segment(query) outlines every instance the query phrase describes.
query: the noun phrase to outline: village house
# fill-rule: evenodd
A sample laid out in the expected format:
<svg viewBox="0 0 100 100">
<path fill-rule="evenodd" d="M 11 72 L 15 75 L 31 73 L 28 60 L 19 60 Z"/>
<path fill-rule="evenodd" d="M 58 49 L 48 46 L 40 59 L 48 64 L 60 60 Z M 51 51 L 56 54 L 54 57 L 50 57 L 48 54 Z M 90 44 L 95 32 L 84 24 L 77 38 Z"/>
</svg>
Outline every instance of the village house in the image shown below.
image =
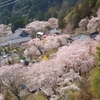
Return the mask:
<svg viewBox="0 0 100 100">
<path fill-rule="evenodd" d="M 58 34 L 56 35 L 60 34 L 60 31 L 55 28 L 56 29 L 51 29 L 49 33 L 52 35 L 54 34 Z"/>
<path fill-rule="evenodd" d="M 76 39 L 82 40 L 82 41 L 87 39 L 91 37 L 90 36 L 86 34 L 81 33 L 81 34 L 74 36 L 71 37 L 72 40 L 78 40 Z"/>
<path fill-rule="evenodd" d="M 4 37 L 0 37 L 0 46 L 5 46 L 13 44 L 15 44 L 20 43 L 18 44 L 25 42 L 26 42 L 32 39 L 30 35 L 23 30 L 21 29 L 17 29 L 14 33 L 8 36 Z"/>
<path fill-rule="evenodd" d="M 68 42 L 72 43 L 70 42 L 77 40 L 78 40 L 78 39 L 82 41 L 87 40 L 91 38 L 91 39 L 95 40 L 96 36 L 99 35 L 99 32 L 95 32 L 93 33 L 88 34 L 80 33 L 80 34 L 75 36 L 71 36 L 68 40 Z"/>
<path fill-rule="evenodd" d="M 89 37 L 95 40 L 96 36 L 99 35 L 99 32 L 95 32 L 88 34 L 91 36 Z"/>
</svg>

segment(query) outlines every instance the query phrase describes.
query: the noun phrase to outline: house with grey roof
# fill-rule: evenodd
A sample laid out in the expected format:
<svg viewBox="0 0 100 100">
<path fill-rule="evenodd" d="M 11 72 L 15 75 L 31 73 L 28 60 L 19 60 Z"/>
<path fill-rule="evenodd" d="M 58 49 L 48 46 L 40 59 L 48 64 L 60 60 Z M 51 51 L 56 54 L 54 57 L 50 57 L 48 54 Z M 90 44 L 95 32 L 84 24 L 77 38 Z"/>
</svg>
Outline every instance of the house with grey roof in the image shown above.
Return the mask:
<svg viewBox="0 0 100 100">
<path fill-rule="evenodd" d="M 93 32 L 95 33 L 86 34 L 82 33 L 78 35 L 74 36 L 70 36 L 72 37 L 68 38 L 68 42 L 70 42 L 70 43 L 75 40 L 79 40 L 78 39 L 82 41 L 86 40 L 90 38 L 95 40 L 96 36 L 99 35 L 99 32 Z"/>
<path fill-rule="evenodd" d="M 0 46 L 5 46 L 13 44 L 21 43 L 26 42 L 32 39 L 30 35 L 23 30 L 21 29 L 17 29 L 14 33 L 10 35 L 5 37 L 1 37 L 0 39 L 1 41 L 0 42 Z"/>
<path fill-rule="evenodd" d="M 81 33 L 81 34 L 74 36 L 70 36 L 72 37 L 68 38 L 68 42 L 70 43 L 75 40 L 79 40 L 83 41 L 89 39 L 90 37 L 90 35 L 85 34 Z"/>
<path fill-rule="evenodd" d="M 89 34 L 90 36 L 90 38 L 95 39 L 98 34 L 99 36 L 99 32 L 94 32 Z"/>
<path fill-rule="evenodd" d="M 50 33 L 51 34 L 60 34 L 60 31 L 55 28 L 55 29 L 50 30 L 49 34 Z"/>
<path fill-rule="evenodd" d="M 90 36 L 86 34 L 81 33 L 81 34 L 74 36 L 73 36 L 69 38 L 73 41 L 78 39 L 84 41 L 82 40 L 86 40 L 90 38 Z"/>
</svg>

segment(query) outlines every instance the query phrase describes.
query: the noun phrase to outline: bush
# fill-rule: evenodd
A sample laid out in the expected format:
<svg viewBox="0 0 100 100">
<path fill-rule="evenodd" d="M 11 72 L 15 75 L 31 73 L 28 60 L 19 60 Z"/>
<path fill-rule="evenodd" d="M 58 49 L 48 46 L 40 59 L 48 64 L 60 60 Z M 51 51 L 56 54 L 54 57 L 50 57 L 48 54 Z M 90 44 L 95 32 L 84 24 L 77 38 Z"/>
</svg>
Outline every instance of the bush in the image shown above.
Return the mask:
<svg viewBox="0 0 100 100">
<path fill-rule="evenodd" d="M 91 86 L 92 93 L 95 98 L 97 98 L 97 100 L 99 100 L 100 98 L 100 68 L 98 67 L 96 68 L 95 68 L 92 78 L 92 88 Z"/>
<path fill-rule="evenodd" d="M 23 59 L 24 61 L 25 58 L 22 54 L 21 56 L 20 54 L 19 59 Z"/>
<path fill-rule="evenodd" d="M 70 100 L 74 100 L 75 92 L 69 91 L 67 95 L 68 95 L 68 98 L 66 99 Z"/>
<path fill-rule="evenodd" d="M 11 61 L 9 59 L 8 62 L 9 66 L 11 63 Z"/>
<path fill-rule="evenodd" d="M 46 31 L 47 30 L 51 30 L 51 28 L 48 24 L 48 26 L 45 26 Z"/>
<path fill-rule="evenodd" d="M 39 94 L 33 94 L 28 97 L 27 100 L 47 100 L 43 94 L 41 93 L 37 93 Z"/>
<path fill-rule="evenodd" d="M 90 90 L 91 86 L 90 81 L 86 78 L 88 77 L 84 78 L 81 80 L 80 87 L 80 91 L 76 92 L 73 100 L 92 100 L 92 96 L 91 89 Z"/>
</svg>

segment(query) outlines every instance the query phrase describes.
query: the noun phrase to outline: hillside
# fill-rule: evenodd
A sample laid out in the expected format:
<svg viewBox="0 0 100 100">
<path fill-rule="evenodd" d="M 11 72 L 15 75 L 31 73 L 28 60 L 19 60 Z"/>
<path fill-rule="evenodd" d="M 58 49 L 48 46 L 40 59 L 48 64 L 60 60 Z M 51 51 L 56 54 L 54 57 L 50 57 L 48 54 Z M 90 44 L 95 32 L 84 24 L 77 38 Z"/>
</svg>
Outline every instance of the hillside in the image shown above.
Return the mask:
<svg viewBox="0 0 100 100">
<path fill-rule="evenodd" d="M 7 24 L 11 23 L 14 24 L 17 22 L 19 22 L 21 25 L 18 27 L 22 26 L 23 27 L 28 23 L 30 22 L 28 21 L 33 21 L 33 19 L 35 20 L 39 19 L 37 20 L 47 20 L 51 17 L 56 17 L 56 18 L 58 17 L 61 10 L 63 10 L 66 16 L 66 12 L 67 14 L 69 10 L 73 8 L 70 8 L 77 4 L 83 1 L 84 0 L 42 0 L 42 3 L 41 0 L 18 0 L 20 1 L 16 2 L 15 1 L 17 0 L 4 0 L 6 1 L 0 0 L 0 14 L 1 20 L 0 18 L 0 23 Z M 7 4 L 13 2 L 14 2 L 16 3 L 12 3 L 14 4 L 7 5 L 5 4 Z M 4 5 L 5 5 L 6 5 L 5 7 Z M 4 7 L 2 7 L 3 5 Z"/>
<path fill-rule="evenodd" d="M 91 90 L 91 78 L 93 71 L 92 71 L 94 68 L 96 64 L 94 55 L 96 54 L 96 48 L 98 45 L 100 40 L 100 36 L 99 34 L 98 38 L 90 39 L 90 38 L 83 40 L 82 41 L 77 39 L 70 43 L 68 41 L 70 37 L 71 36 L 67 34 L 57 35 L 52 35 L 48 34 L 50 35 L 43 35 L 46 37 L 40 39 L 38 38 L 31 39 L 31 40 L 25 43 L 22 43 L 18 48 L 15 44 L 11 46 L 5 47 L 4 51 L 2 50 L 1 52 L 7 52 L 7 55 L 8 53 L 10 58 L 9 58 L 7 63 L 5 56 L 3 59 L 2 64 L 4 64 L 0 69 L 0 79 L 1 77 L 0 84 L 1 88 L 0 89 L 2 98 L 7 98 L 2 100 L 82 100 L 81 98 L 83 98 L 83 100 L 90 100 L 94 99 L 97 97 L 93 97 L 90 88 Z M 18 62 L 25 59 L 25 57 L 30 59 L 29 65 L 22 64 L 24 63 L 22 62 Z M 18 99 L 14 98 L 16 96 Z"/>
<path fill-rule="evenodd" d="M 83 3 L 79 4 L 80 5 L 75 5 L 73 10 L 70 11 L 72 12 L 69 12 L 65 18 L 65 20 L 67 24 L 71 23 L 71 26 L 69 26 L 73 29 L 77 28 L 78 26 L 78 22 L 79 24 L 80 20 L 86 17 L 89 19 L 91 19 L 91 15 L 92 16 L 96 17 L 96 13 L 98 9 L 100 6 L 100 0 L 84 0 Z"/>
<path fill-rule="evenodd" d="M 64 29 L 65 28 L 70 31 L 78 27 L 78 22 L 79 24 L 80 20 L 86 17 L 88 17 L 88 19 L 91 19 L 91 16 L 96 16 L 96 13 L 98 9 L 100 6 L 100 0 L 67 0 L 43 0 L 42 2 L 39 0 L 6 0 L 7 1 L 0 0 L 0 14 L 1 20 L 0 18 L 0 23 L 6 24 L 6 25 L 10 23 L 12 24 L 12 30 L 13 32 L 18 28 L 20 27 L 21 28 L 25 27 L 27 24 L 35 20 L 46 21 L 50 18 L 53 17 L 57 18 L 58 20 L 58 26 L 60 29 Z M 68 27 L 65 26 L 70 26 Z"/>
<path fill-rule="evenodd" d="M 2 4 L 15 2 L 17 0 L 5 0 L 7 1 L 0 0 L 1 10 L 0 8 L 1 13 L 0 15 L 1 19 L 1 23 L 5 23 L 0 25 L 0 67 L 0 100 L 59 100 L 100 100 L 100 0 L 42 0 L 42 2 L 39 0 L 20 0 L 15 3 L 8 6 L 2 7 L 1 8 Z M 12 26 L 12 31 L 16 30 L 14 34 L 12 34 L 11 28 Z M 72 34 L 67 31 L 71 29 Z M 56 16 L 58 18 L 52 18 Z M 17 30 L 18 27 L 22 27 Z M 13 23 L 11 24 L 8 23 Z"/>
</svg>

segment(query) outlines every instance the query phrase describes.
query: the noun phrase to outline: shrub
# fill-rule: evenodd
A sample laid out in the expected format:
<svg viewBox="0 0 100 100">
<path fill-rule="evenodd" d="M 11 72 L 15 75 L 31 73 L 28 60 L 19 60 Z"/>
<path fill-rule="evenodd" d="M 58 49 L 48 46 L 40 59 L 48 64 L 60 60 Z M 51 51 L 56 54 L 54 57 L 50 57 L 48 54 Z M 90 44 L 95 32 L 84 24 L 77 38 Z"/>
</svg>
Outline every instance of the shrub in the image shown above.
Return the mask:
<svg viewBox="0 0 100 100">
<path fill-rule="evenodd" d="M 22 54 L 21 56 L 20 54 L 19 59 L 25 59 L 25 58 Z"/>
<path fill-rule="evenodd" d="M 92 87 L 91 88 L 93 96 L 98 100 L 100 100 L 100 47 L 97 47 L 97 58 L 96 56 L 97 62 L 97 66 L 94 70 L 94 72 L 92 78 Z"/>
<path fill-rule="evenodd" d="M 100 98 L 100 68 L 98 67 L 96 68 L 95 68 L 92 78 L 92 88 L 91 86 L 92 93 L 95 98 L 97 98 L 97 100 L 99 100 Z"/>
</svg>

